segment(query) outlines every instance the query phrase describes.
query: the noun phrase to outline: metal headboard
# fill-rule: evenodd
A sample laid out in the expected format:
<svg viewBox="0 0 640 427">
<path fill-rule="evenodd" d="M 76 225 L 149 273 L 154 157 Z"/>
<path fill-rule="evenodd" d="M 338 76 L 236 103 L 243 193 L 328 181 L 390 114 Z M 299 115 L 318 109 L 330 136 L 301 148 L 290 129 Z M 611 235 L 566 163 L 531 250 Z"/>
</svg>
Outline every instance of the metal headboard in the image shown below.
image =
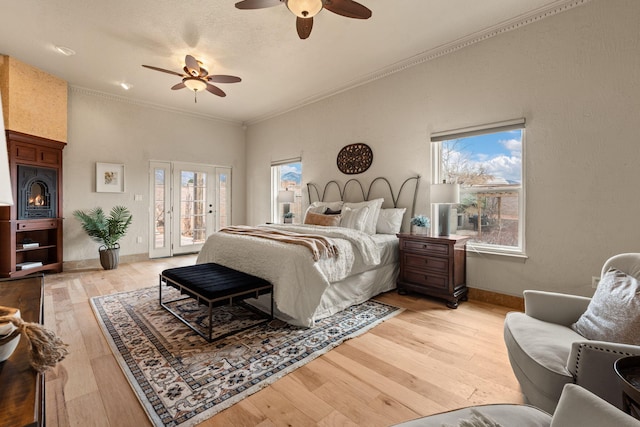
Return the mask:
<svg viewBox="0 0 640 427">
<path fill-rule="evenodd" d="M 363 184 L 356 178 L 349 179 L 341 188 L 340 185 L 336 180 L 332 180 L 326 183 L 322 192 L 322 197 L 320 197 L 320 193 L 317 186 L 313 183 L 307 183 L 307 188 L 310 204 L 312 201 L 312 189 L 314 190 L 318 201 L 325 201 L 327 190 L 331 185 L 335 185 L 337 188 L 340 196 L 340 200 L 344 202 L 345 193 L 348 186 L 352 183 L 360 188 L 364 201 L 368 201 L 373 185 L 378 181 L 382 181 L 386 183 L 390 193 L 394 208 L 397 208 L 399 199 L 406 184 L 412 180 L 416 181 L 413 195 L 411 211 L 411 217 L 413 217 L 415 213 L 415 208 L 419 184 L 421 176 L 417 175 L 412 177 L 407 178 L 401 185 L 397 195 L 395 195 L 391 184 L 387 178 L 383 177 L 378 177 L 374 179 L 371 182 L 366 193 L 365 192 Z"/>
</svg>

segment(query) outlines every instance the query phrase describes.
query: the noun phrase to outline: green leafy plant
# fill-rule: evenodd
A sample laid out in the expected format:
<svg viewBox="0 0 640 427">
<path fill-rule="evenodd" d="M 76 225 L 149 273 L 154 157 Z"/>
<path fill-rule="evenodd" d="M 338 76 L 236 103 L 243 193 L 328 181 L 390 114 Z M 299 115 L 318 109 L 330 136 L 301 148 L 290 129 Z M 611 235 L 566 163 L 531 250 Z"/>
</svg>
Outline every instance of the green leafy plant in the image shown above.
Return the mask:
<svg viewBox="0 0 640 427">
<path fill-rule="evenodd" d="M 288 212 L 284 214 L 284 218 L 292 218 L 294 217 L 294 213 L 292 212 Z"/>
<path fill-rule="evenodd" d="M 411 218 L 411 224 L 420 227 L 430 227 L 430 219 L 427 217 L 423 215 L 418 215 Z"/>
<path fill-rule="evenodd" d="M 114 249 L 119 247 L 118 242 L 126 233 L 128 228 L 132 221 L 132 216 L 129 210 L 123 206 L 114 206 L 111 210 L 108 218 L 101 207 L 97 207 L 86 212 L 79 210 L 74 211 L 73 215 L 81 222 L 83 230 L 94 240 L 104 245 L 108 249 Z"/>
</svg>

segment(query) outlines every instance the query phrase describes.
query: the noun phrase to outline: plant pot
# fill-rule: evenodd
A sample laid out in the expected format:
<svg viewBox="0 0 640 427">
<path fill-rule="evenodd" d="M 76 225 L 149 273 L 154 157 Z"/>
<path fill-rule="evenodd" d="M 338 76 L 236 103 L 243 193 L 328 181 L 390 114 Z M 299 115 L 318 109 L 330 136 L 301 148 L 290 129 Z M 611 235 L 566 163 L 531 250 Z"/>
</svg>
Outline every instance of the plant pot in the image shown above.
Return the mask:
<svg viewBox="0 0 640 427">
<path fill-rule="evenodd" d="M 429 227 L 425 227 L 417 226 L 412 224 L 411 227 L 411 234 L 429 235 Z"/>
<path fill-rule="evenodd" d="M 101 266 L 106 270 L 117 269 L 119 262 L 119 251 L 120 247 L 117 243 L 115 248 L 108 248 L 104 245 L 99 248 L 99 254 Z"/>
</svg>

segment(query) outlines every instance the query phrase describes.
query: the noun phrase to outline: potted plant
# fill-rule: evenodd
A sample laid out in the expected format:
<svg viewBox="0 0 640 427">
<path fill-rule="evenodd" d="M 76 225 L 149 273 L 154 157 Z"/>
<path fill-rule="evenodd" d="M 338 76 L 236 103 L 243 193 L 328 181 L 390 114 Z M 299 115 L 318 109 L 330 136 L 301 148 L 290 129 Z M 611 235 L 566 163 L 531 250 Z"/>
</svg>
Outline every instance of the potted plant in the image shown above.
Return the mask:
<svg viewBox="0 0 640 427">
<path fill-rule="evenodd" d="M 411 228 L 412 233 L 419 234 L 427 234 L 430 227 L 430 219 L 423 215 L 417 215 L 411 218 Z"/>
<path fill-rule="evenodd" d="M 73 215 L 81 222 L 83 230 L 94 240 L 102 244 L 99 248 L 99 256 L 101 265 L 105 270 L 116 269 L 119 263 L 119 250 L 120 246 L 118 242 L 126 233 L 128 228 L 132 221 L 132 216 L 129 210 L 123 206 L 116 206 L 112 208 L 108 217 L 106 216 L 101 207 L 97 207 L 87 212 L 79 210 L 74 211 Z"/>
</svg>

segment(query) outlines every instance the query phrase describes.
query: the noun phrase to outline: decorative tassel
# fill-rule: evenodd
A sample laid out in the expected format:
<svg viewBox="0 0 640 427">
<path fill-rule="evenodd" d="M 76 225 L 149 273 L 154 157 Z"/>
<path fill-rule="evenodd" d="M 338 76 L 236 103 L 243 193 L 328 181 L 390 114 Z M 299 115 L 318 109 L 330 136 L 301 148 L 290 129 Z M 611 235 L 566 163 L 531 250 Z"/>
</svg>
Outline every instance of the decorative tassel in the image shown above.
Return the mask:
<svg viewBox="0 0 640 427">
<path fill-rule="evenodd" d="M 32 368 L 41 373 L 54 366 L 68 355 L 67 345 L 52 331 L 37 323 L 25 322 L 20 317 L 10 316 L 0 316 L 0 323 L 7 322 L 11 322 L 28 341 L 30 349 L 30 361 Z"/>
</svg>

